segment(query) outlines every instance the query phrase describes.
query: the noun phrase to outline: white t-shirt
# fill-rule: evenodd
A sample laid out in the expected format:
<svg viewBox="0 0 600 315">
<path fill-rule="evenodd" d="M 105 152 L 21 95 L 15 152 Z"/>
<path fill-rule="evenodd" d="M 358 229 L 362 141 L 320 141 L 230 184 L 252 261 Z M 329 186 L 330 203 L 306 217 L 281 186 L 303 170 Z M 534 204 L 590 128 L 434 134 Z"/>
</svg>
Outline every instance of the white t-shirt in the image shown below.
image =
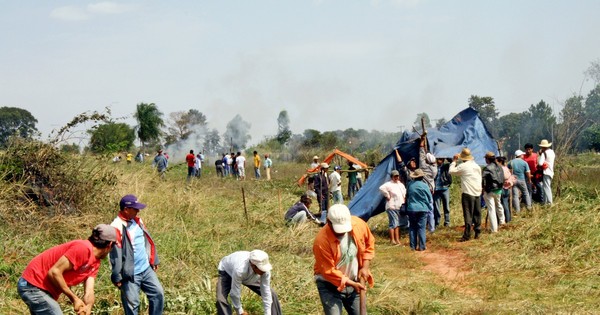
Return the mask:
<svg viewBox="0 0 600 315">
<path fill-rule="evenodd" d="M 239 168 L 244 168 L 245 166 L 245 161 L 246 161 L 245 157 L 240 155 L 241 156 L 236 157 L 236 163 L 238 167 Z"/>
<path fill-rule="evenodd" d="M 338 190 L 341 191 L 341 177 L 340 175 L 336 170 L 329 175 L 330 186 L 329 187 L 331 192 L 338 191 Z"/>
</svg>

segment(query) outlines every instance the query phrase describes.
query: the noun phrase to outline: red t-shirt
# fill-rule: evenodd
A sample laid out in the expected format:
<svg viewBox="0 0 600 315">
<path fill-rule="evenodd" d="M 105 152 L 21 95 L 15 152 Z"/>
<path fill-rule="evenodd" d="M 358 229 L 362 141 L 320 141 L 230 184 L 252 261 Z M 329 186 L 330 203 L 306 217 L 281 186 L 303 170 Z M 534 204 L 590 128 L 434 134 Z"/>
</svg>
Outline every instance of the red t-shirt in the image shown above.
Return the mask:
<svg viewBox="0 0 600 315">
<path fill-rule="evenodd" d="M 524 155 L 522 155 L 522 159 L 527 162 L 528 165 L 530 169 L 530 174 L 533 176 L 537 168 L 537 163 L 538 157 L 536 153 L 532 153 L 530 156 Z"/>
<path fill-rule="evenodd" d="M 186 157 L 186 159 L 188 167 L 194 167 L 195 165 L 195 155 L 190 153 Z"/>
<path fill-rule="evenodd" d="M 24 271 L 22 277 L 32 285 L 46 291 L 56 300 L 57 300 L 62 292 L 59 288 L 54 286 L 47 274 L 51 267 L 64 255 L 73 265 L 73 270 L 66 271 L 63 275 L 66 283 L 69 287 L 82 283 L 89 277 L 95 278 L 98 272 L 102 260 L 97 259 L 93 254 L 93 245 L 87 240 L 75 240 L 51 248 L 45 251 L 33 258 Z"/>
</svg>

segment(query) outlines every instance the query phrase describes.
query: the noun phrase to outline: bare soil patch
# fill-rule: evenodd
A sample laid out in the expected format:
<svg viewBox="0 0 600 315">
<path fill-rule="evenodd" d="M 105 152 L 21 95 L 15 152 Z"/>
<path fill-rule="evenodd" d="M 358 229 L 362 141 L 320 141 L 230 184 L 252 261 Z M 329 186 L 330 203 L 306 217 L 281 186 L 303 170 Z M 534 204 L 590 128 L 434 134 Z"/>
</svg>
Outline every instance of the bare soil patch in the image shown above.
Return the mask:
<svg viewBox="0 0 600 315">
<path fill-rule="evenodd" d="M 473 294 L 475 291 L 468 288 L 468 283 L 464 278 L 471 273 L 470 263 L 468 258 L 462 250 L 452 249 L 433 249 L 431 248 L 423 252 L 419 252 L 420 260 L 426 263 L 422 270 L 426 270 L 438 275 L 441 281 L 457 292 Z"/>
</svg>

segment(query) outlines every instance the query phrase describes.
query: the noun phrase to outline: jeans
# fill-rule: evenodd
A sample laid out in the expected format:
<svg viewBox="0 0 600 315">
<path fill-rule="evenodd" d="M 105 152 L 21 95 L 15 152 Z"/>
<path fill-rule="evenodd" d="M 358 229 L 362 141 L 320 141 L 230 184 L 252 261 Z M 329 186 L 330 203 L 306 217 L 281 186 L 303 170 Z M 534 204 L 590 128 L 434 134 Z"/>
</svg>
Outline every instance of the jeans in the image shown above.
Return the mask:
<svg viewBox="0 0 600 315">
<path fill-rule="evenodd" d="M 302 223 L 307 221 L 307 213 L 304 211 L 300 211 L 289 220 L 288 223 L 293 224 L 297 224 Z"/>
<path fill-rule="evenodd" d="M 31 314 L 41 314 L 56 315 L 63 314 L 60 306 L 57 301 L 52 298 L 52 296 L 45 291 L 37 287 L 32 285 L 22 278 L 19 278 L 17 285 L 17 290 L 22 300 L 25 302 L 29 309 Z"/>
<path fill-rule="evenodd" d="M 409 211 L 408 214 L 410 224 L 409 225 L 409 232 L 410 246 L 412 250 L 416 250 L 417 246 L 417 239 L 419 244 L 418 248 L 421 250 L 426 250 L 426 236 L 427 212 L 417 212 Z"/>
<path fill-rule="evenodd" d="M 358 189 L 357 188 L 357 183 L 349 183 L 348 185 L 348 189 L 347 194 L 349 199 L 352 199 L 353 197 L 356 193 Z"/>
<path fill-rule="evenodd" d="M 254 170 L 255 177 L 256 179 L 260 179 L 261 175 L 260 173 L 260 169 L 259 167 L 255 167 Z"/>
<path fill-rule="evenodd" d="M 219 271 L 219 276 L 216 288 L 216 306 L 218 315 L 228 315 L 235 314 L 232 312 L 232 308 L 228 301 L 228 297 L 231 290 L 232 278 L 227 272 L 223 271 Z M 276 293 L 271 286 L 272 305 L 271 303 L 271 315 L 278 315 L 282 314 L 280 303 Z M 247 287 L 260 296 L 260 285 L 245 284 L 243 285 Z"/>
<path fill-rule="evenodd" d="M 352 287 L 348 286 L 341 292 L 338 291 L 336 286 L 324 280 L 317 280 L 316 284 L 325 315 L 342 315 L 342 308 L 344 308 L 349 315 L 359 315 L 360 309 L 360 296 L 356 293 Z"/>
<path fill-rule="evenodd" d="M 341 190 L 337 190 L 332 192 L 333 202 L 333 204 L 343 204 L 343 198 Z"/>
<path fill-rule="evenodd" d="M 493 192 L 487 192 L 489 193 L 484 193 L 483 197 L 487 206 L 488 212 L 488 217 L 490 221 L 491 229 L 492 232 L 497 232 L 499 224 L 504 224 L 505 222 L 504 214 L 504 210 L 501 203 L 501 194 L 497 194 Z"/>
<path fill-rule="evenodd" d="M 123 281 L 121 287 L 121 298 L 124 310 L 126 315 L 137 315 L 139 311 L 140 301 L 140 289 L 147 295 L 149 306 L 149 315 L 159 315 L 163 313 L 164 303 L 164 290 L 154 270 L 150 267 L 141 273 L 134 276 L 134 282 Z"/>
<path fill-rule="evenodd" d="M 441 215 L 440 209 L 443 208 L 444 218 L 444 226 L 449 226 L 450 224 L 449 201 L 450 197 L 450 193 L 449 188 L 445 190 L 436 190 L 433 195 L 434 205 L 434 210 L 435 224 L 437 227 L 440 223 Z"/>
<path fill-rule="evenodd" d="M 510 190 L 508 189 L 503 189 L 501 197 L 501 201 L 504 211 L 505 222 L 507 223 L 511 221 L 511 212 L 509 200 L 510 198 Z"/>
<path fill-rule="evenodd" d="M 528 210 L 531 209 L 531 201 L 529 193 L 527 190 L 527 185 L 525 181 L 526 180 L 517 180 L 512 189 L 513 197 L 513 209 L 515 209 L 516 213 L 520 213 L 520 205 L 521 201 L 519 197 L 519 191 L 521 194 L 521 198 L 525 197 L 525 203 Z"/>
<path fill-rule="evenodd" d="M 553 202 L 552 197 L 552 192 L 551 187 L 552 177 L 547 175 L 543 175 L 543 180 L 542 184 L 543 190 L 543 204 L 550 204 L 550 206 Z"/>
<path fill-rule="evenodd" d="M 480 196 L 472 196 L 462 192 L 461 198 L 461 202 L 463 210 L 463 215 L 465 226 L 463 237 L 466 240 L 470 239 L 471 231 L 471 226 L 472 224 L 475 234 L 477 238 L 481 231 L 481 207 Z"/>
</svg>

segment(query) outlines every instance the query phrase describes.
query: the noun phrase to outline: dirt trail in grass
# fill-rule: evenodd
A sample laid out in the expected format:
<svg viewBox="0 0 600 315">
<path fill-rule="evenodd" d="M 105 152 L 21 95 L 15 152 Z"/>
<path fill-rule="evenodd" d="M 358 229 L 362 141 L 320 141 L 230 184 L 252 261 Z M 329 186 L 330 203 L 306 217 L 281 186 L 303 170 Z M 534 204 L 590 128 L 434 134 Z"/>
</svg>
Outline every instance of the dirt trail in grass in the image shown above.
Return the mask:
<svg viewBox="0 0 600 315">
<path fill-rule="evenodd" d="M 426 264 L 422 269 L 435 273 L 441 280 L 443 282 L 454 290 L 459 292 L 472 294 L 475 291 L 468 287 L 468 284 L 465 280 L 465 276 L 471 273 L 467 256 L 459 249 L 437 249 L 429 247 L 425 252 L 418 252 L 419 258 L 422 261 Z"/>
</svg>

